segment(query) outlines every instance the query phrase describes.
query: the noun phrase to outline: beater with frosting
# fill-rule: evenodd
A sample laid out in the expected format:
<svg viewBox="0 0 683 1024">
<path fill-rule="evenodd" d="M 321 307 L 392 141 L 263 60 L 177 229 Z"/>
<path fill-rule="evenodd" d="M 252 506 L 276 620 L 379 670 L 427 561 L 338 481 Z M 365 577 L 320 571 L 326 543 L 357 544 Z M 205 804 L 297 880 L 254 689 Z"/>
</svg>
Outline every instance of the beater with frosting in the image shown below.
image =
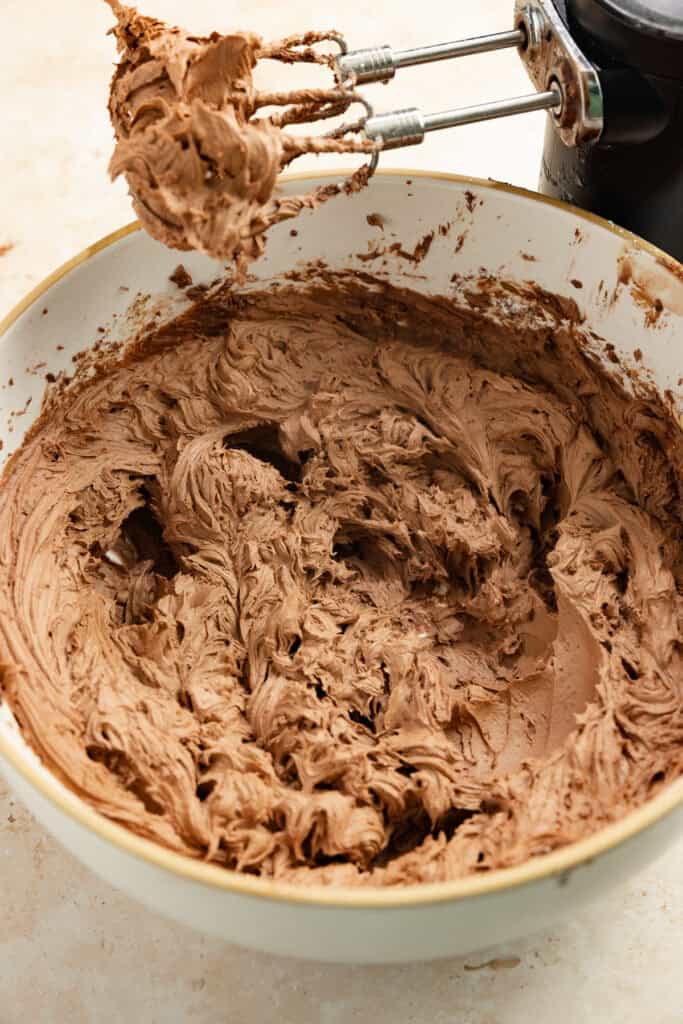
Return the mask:
<svg viewBox="0 0 683 1024">
<path fill-rule="evenodd" d="M 114 29 L 121 58 L 111 84 L 109 109 L 117 144 L 109 167 L 113 179 L 123 174 L 128 183 L 136 212 L 146 230 L 171 248 L 200 250 L 219 259 L 245 261 L 262 253 L 266 229 L 346 190 L 355 191 L 367 182 L 368 164 L 361 167 L 343 184 L 326 184 L 303 196 L 274 196 L 277 175 L 297 157 L 309 152 L 370 153 L 376 144 L 345 133 L 340 137 L 295 135 L 285 129 L 291 125 L 323 121 L 346 112 L 359 98 L 352 88 L 337 81 L 333 55 L 321 53 L 316 44 L 337 41 L 336 33 L 310 33 L 268 45 L 252 32 L 198 37 L 145 16 L 115 0 L 108 0 L 118 20 Z M 336 77 L 331 88 L 268 92 L 255 89 L 252 77 L 257 61 L 269 59 L 288 64 L 300 62 L 320 64 Z M 262 113 L 264 107 L 281 108 L 273 114 Z"/>
</svg>

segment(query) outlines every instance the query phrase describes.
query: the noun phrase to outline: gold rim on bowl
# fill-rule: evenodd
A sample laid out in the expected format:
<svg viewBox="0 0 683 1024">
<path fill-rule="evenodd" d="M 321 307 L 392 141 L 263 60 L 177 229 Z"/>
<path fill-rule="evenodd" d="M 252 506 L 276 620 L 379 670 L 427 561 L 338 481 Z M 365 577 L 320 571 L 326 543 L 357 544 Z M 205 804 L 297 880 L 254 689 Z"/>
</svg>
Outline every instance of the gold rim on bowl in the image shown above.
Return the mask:
<svg viewBox="0 0 683 1024">
<path fill-rule="evenodd" d="M 17 751 L 9 739 L 0 732 L 0 755 L 35 789 L 71 819 L 132 856 L 189 881 L 243 895 L 267 900 L 326 907 L 380 909 L 459 901 L 525 885 L 573 870 L 586 864 L 650 827 L 683 803 L 683 778 L 675 781 L 641 807 L 590 836 L 555 851 L 532 858 L 520 865 L 440 883 L 418 883 L 402 887 L 302 886 L 243 874 L 181 854 L 141 837 L 94 810 L 51 775 L 40 772 L 32 752 L 27 756 Z M 377 172 L 378 177 L 406 177 L 439 180 L 490 191 L 501 191 L 560 209 L 610 232 L 639 250 L 648 252 L 683 281 L 683 266 L 659 248 L 603 218 L 553 198 L 508 184 L 443 172 L 393 168 Z M 54 284 L 78 266 L 141 227 L 136 221 L 98 240 L 58 268 L 33 289 L 0 321 L 0 339 L 12 324 Z M 340 176 L 342 170 L 319 173 L 303 172 L 282 177 L 282 182 Z"/>
</svg>

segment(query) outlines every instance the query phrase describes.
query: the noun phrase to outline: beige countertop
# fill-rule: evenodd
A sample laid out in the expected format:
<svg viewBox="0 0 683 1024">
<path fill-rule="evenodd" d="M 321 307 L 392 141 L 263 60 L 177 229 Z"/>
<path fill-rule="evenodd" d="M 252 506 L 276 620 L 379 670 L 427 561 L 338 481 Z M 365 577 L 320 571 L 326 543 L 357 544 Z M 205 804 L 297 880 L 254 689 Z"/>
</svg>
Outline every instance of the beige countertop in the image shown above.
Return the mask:
<svg viewBox="0 0 683 1024">
<path fill-rule="evenodd" d="M 120 1021 L 153 1024 L 277 1021 L 281 1024 L 343 1024 L 353 1021 L 381 1024 L 525 1024 L 529 1023 L 680 1024 L 683 1020 L 683 900 L 682 841 L 645 872 L 562 927 L 486 953 L 430 965 L 378 968 L 319 966 L 261 956 L 206 939 L 155 916 L 99 882 L 50 839 L 0 784 L 0 1024 L 116 1024 Z M 109 185 L 105 171 L 112 140 L 104 106 L 114 47 L 104 33 L 112 18 L 99 0 L 0 0 L 0 24 L 6 43 L 0 68 L 0 317 L 51 270 L 90 243 L 132 219 L 124 184 Z M 352 48 L 386 41 L 399 48 L 510 28 L 511 0 L 382 2 L 370 5 L 329 1 L 314 21 L 344 30 Z M 383 165 L 430 168 L 499 179 L 534 188 L 537 179 L 544 114 L 433 135 L 422 147 L 385 155 Z M 430 111 L 528 92 L 529 84 L 514 52 L 466 59 L 455 65 L 408 70 L 389 86 L 370 89 L 378 110 L 416 104 Z M 190 23 L 195 30 L 248 26 L 271 38 L 314 26 L 309 6 L 300 0 L 221 4 L 204 0 L 148 0 L 145 12 Z"/>
</svg>

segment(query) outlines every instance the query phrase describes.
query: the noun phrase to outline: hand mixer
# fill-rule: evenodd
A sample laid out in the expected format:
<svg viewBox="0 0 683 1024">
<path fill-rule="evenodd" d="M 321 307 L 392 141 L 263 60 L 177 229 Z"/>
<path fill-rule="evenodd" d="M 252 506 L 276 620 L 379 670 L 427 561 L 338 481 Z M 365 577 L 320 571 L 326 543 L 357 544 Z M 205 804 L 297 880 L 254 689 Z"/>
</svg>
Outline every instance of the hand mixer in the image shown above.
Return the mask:
<svg viewBox="0 0 683 1024">
<path fill-rule="evenodd" d="M 349 52 L 344 45 L 336 63 L 339 81 L 353 87 L 367 83 L 389 81 L 401 68 L 516 47 L 536 91 L 524 96 L 431 114 L 410 108 L 375 114 L 363 98 L 367 116 L 354 127 L 377 147 L 369 167 L 375 170 L 381 150 L 418 144 L 432 131 L 539 110 L 547 110 L 550 114 L 541 174 L 541 191 L 585 207 L 621 223 L 683 259 L 683 0 L 516 0 L 512 29 L 491 35 L 400 51 L 384 45 Z"/>
<path fill-rule="evenodd" d="M 116 35 L 121 59 L 112 83 L 110 111 L 118 140 L 110 171 L 125 174 L 140 218 L 154 236 L 181 249 L 199 248 L 221 259 L 260 253 L 267 228 L 345 190 L 362 187 L 385 149 L 418 144 L 432 131 L 537 110 L 549 111 L 540 190 L 599 213 L 649 239 L 683 261 L 683 0 L 514 0 L 512 28 L 491 35 L 399 51 L 386 45 L 351 51 L 337 32 L 310 32 L 267 45 L 251 33 L 199 38 L 146 17 L 116 0 L 107 0 L 117 18 Z M 417 107 L 376 114 L 359 89 L 364 83 L 387 82 L 402 68 L 515 47 L 536 90 L 528 95 L 436 113 L 422 113 Z M 324 152 L 370 154 L 370 161 L 343 182 L 318 187 L 310 194 L 282 199 L 271 191 L 277 174 L 299 156 Z M 252 71 L 261 58 L 287 64 L 315 63 L 333 71 L 332 88 L 261 91 L 253 83 Z M 358 102 L 366 112 L 355 124 L 345 123 L 321 136 L 288 130 L 343 116 Z M 185 54 L 182 74 L 176 57 L 179 45 Z M 335 52 L 321 52 L 319 44 L 333 44 Z"/>
</svg>

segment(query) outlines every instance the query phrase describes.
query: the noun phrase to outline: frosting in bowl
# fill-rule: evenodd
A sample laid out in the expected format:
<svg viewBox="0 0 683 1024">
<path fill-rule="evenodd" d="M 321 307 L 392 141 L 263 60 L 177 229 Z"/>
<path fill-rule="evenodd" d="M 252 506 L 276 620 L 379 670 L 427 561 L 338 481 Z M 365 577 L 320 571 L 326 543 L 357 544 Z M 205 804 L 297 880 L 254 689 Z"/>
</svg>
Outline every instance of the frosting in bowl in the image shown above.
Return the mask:
<svg viewBox="0 0 683 1024">
<path fill-rule="evenodd" d="M 575 306 L 532 289 L 495 282 L 469 306 L 340 277 L 310 287 L 239 296 L 219 291 L 52 400 L 4 473 L 0 506 L 0 684 L 30 745 L 59 777 L 103 814 L 173 849 L 261 876 L 328 884 L 387 885 L 448 879 L 517 863 L 585 836 L 642 803 L 680 772 L 683 762 L 682 573 L 679 481 L 683 456 L 681 430 L 654 394 L 628 395 L 586 350 Z"/>
</svg>

